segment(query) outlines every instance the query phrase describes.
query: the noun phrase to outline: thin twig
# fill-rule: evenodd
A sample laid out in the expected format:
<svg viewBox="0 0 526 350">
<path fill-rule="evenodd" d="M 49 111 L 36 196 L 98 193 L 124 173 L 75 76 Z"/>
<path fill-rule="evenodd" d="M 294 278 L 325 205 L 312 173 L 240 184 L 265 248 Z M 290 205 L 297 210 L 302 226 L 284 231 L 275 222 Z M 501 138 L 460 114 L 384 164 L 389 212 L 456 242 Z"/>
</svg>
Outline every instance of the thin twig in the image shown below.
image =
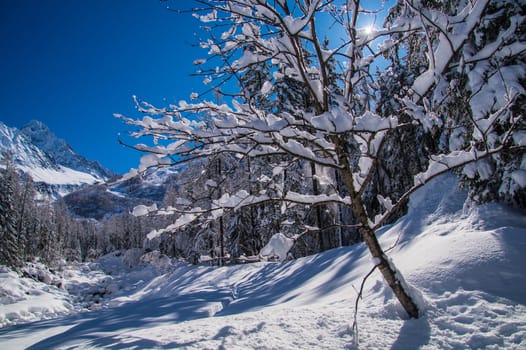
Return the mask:
<svg viewBox="0 0 526 350">
<path fill-rule="evenodd" d="M 363 279 L 361 283 L 360 289 L 356 298 L 355 304 L 354 317 L 353 323 L 351 327 L 351 331 L 355 338 L 354 339 L 355 344 L 358 344 L 358 324 L 357 320 L 358 310 L 359 300 L 362 299 L 364 286 L 366 281 L 372 274 L 376 269 L 379 265 L 375 265 L 367 274 Z"/>
</svg>

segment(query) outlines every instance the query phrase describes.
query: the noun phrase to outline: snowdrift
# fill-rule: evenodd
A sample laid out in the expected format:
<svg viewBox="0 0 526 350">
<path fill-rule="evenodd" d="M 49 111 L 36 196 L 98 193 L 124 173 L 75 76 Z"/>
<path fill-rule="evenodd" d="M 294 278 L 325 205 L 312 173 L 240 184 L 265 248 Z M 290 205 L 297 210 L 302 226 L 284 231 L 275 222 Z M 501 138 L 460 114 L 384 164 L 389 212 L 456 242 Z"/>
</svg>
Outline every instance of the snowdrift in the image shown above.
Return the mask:
<svg viewBox="0 0 526 350">
<path fill-rule="evenodd" d="M 408 215 L 378 233 L 381 242 L 406 280 L 423 294 L 424 316 L 417 320 L 408 319 L 377 271 L 367 279 L 357 314 L 358 333 L 351 332 L 350 327 L 354 317 L 354 303 L 363 278 L 373 268 L 373 262 L 363 245 L 342 248 L 285 263 L 260 263 L 216 268 L 175 263 L 166 274 L 167 264 L 159 273 L 134 272 L 114 264 L 112 275 L 115 293 L 103 309 L 57 319 L 18 325 L 0 329 L 0 347 L 12 349 L 102 348 L 269 349 L 342 349 L 347 348 L 390 349 L 526 349 L 526 255 L 521 253 L 526 249 L 526 216 L 497 204 L 474 206 L 458 188 L 454 176 L 445 176 L 435 180 L 412 196 Z"/>
</svg>

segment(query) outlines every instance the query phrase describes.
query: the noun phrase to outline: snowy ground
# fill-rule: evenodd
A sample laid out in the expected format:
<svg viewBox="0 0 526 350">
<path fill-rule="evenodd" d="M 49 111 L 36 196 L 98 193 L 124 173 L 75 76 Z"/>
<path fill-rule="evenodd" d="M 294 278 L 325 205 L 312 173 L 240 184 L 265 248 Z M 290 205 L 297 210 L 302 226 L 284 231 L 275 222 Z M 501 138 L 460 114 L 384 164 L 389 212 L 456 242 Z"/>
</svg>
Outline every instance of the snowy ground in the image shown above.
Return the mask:
<svg viewBox="0 0 526 350">
<path fill-rule="evenodd" d="M 408 320 L 377 271 L 367 280 L 358 312 L 358 334 L 351 333 L 355 299 L 362 280 L 373 264 L 363 245 L 342 248 L 285 263 L 259 263 L 218 268 L 192 266 L 153 259 L 154 264 L 128 268 L 121 257 L 107 256 L 97 264 L 73 266 L 63 275 L 64 285 L 62 289 L 50 286 L 43 289 L 37 284 L 0 271 L 0 325 L 0 349 L 7 349 L 303 349 L 526 349 L 526 215 L 495 204 L 478 207 L 469 204 L 464 193 L 458 191 L 453 176 L 439 178 L 412 197 L 409 214 L 379 234 L 384 247 L 395 246 L 388 252 L 409 283 L 423 293 L 426 313 L 418 320 Z M 138 258 L 129 253 L 124 260 L 133 265 Z M 67 312 L 69 316 L 53 318 Z M 88 307 L 94 311 L 79 312 Z"/>
</svg>

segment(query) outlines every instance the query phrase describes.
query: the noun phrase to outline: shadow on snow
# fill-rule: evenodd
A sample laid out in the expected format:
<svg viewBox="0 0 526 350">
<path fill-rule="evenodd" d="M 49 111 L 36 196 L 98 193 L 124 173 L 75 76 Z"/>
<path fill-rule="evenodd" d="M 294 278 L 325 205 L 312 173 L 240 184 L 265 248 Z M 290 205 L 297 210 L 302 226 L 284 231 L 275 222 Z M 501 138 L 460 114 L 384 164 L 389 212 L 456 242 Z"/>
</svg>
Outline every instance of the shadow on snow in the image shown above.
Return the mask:
<svg viewBox="0 0 526 350">
<path fill-rule="evenodd" d="M 116 349 L 133 347 L 142 348 L 169 348 L 189 346 L 192 344 L 164 343 L 152 340 L 133 338 L 125 339 L 121 334 L 129 330 L 142 329 L 213 316 L 231 315 L 258 309 L 262 307 L 292 300 L 304 293 L 298 289 L 310 281 L 330 272 L 329 278 L 324 276 L 326 283 L 313 285 L 309 297 L 313 301 L 322 296 L 329 294 L 349 281 L 350 273 L 363 251 L 360 247 L 356 249 L 342 248 L 308 258 L 301 264 L 296 265 L 294 261 L 282 264 L 268 264 L 250 275 L 250 277 L 234 286 L 210 287 L 205 290 L 197 290 L 185 293 L 183 289 L 189 285 L 193 276 L 205 274 L 211 268 L 198 269 L 190 268 L 163 286 L 162 297 L 158 298 L 147 297 L 143 299 L 126 303 L 119 306 L 57 319 L 13 326 L 0 330 L 0 339 L 12 339 L 49 330 L 51 334 L 31 345 L 28 349 L 74 348 L 79 345 Z M 71 325 L 69 329 L 60 331 L 60 327 Z"/>
</svg>

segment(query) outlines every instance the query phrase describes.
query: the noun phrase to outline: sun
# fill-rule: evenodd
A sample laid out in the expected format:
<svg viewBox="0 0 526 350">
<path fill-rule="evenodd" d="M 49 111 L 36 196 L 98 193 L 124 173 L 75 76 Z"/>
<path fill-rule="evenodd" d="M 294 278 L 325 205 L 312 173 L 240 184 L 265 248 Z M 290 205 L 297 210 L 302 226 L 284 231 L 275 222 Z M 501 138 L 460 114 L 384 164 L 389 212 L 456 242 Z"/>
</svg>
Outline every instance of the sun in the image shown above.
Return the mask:
<svg viewBox="0 0 526 350">
<path fill-rule="evenodd" d="M 373 33 L 375 30 L 373 25 L 369 25 L 363 28 L 363 32 L 365 35 L 369 35 Z"/>
</svg>

